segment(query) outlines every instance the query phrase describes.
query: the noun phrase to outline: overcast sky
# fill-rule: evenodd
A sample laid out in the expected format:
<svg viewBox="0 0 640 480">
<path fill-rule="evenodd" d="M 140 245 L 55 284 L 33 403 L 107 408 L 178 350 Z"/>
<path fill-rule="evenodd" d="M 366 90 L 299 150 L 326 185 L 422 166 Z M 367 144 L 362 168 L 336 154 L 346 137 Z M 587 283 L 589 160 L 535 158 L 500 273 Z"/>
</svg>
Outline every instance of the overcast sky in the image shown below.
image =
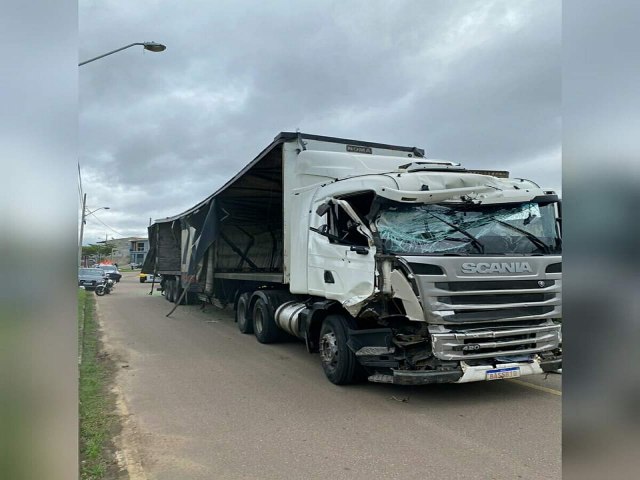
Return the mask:
<svg viewBox="0 0 640 480">
<path fill-rule="evenodd" d="M 294 1 L 254 1 L 80 0 L 80 61 L 134 42 L 155 41 L 168 45 L 163 53 L 150 53 L 137 46 L 80 67 L 79 154 L 83 185 L 89 209 L 110 206 L 87 218 L 85 244 L 112 237 L 145 235 L 149 220 L 180 213 L 212 193 L 270 143 L 278 132 L 299 129 L 303 132 L 425 148 L 428 157 L 454 160 L 468 167 L 506 169 L 514 176 L 531 178 L 547 188 L 561 189 L 560 45 L 561 1 L 551 0 Z"/>
</svg>

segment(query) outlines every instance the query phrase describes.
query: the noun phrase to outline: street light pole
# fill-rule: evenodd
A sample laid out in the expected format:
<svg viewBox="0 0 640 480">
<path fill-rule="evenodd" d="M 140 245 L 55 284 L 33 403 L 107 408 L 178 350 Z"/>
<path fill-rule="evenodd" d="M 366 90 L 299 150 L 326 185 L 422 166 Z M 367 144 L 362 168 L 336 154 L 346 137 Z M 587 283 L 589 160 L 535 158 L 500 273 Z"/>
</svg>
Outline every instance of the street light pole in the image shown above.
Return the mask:
<svg viewBox="0 0 640 480">
<path fill-rule="evenodd" d="M 154 42 L 139 42 L 137 43 L 133 43 L 93 58 L 80 63 L 78 66 L 81 66 L 112 54 L 137 45 L 143 46 L 144 49 L 153 52 L 161 52 L 167 49 L 165 45 Z"/>
<path fill-rule="evenodd" d="M 137 45 L 143 46 L 144 49 L 153 52 L 161 52 L 167 49 L 165 45 L 151 41 L 152 42 L 141 42 L 133 43 L 101 55 L 79 63 L 78 67 L 107 56 Z M 82 261 L 82 248 L 84 227 L 86 216 L 87 216 L 101 209 L 109 209 L 109 207 L 101 207 L 90 212 L 86 212 L 86 193 L 83 195 L 81 221 L 78 250 L 78 265 L 80 268 Z"/>
<path fill-rule="evenodd" d="M 78 249 L 78 267 L 81 267 L 82 261 L 82 247 L 83 239 L 84 225 L 86 222 L 86 217 L 102 209 L 107 210 L 111 208 L 107 206 L 100 207 L 91 211 L 87 212 L 86 207 L 86 192 L 83 196 L 81 220 L 79 244 Z"/>
</svg>

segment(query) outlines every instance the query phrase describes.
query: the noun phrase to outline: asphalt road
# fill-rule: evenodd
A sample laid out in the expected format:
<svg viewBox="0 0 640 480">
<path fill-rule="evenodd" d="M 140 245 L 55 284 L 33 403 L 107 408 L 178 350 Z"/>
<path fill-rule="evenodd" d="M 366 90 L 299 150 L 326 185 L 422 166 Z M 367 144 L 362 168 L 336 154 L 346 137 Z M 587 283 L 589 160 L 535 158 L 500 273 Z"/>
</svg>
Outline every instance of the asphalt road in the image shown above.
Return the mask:
<svg viewBox="0 0 640 480">
<path fill-rule="evenodd" d="M 133 476 L 151 479 L 310 479 L 320 478 L 357 479 L 387 478 L 408 479 L 559 479 L 561 475 L 561 375 L 526 377 L 520 379 L 467 384 L 435 385 L 411 388 L 369 383 L 341 388 L 326 381 L 317 355 L 309 355 L 301 342 L 262 346 L 252 336 L 238 332 L 231 311 L 182 305 L 167 319 L 171 305 L 157 292 L 149 296 L 150 284 L 139 284 L 136 273 L 126 273 L 113 293 L 96 299 L 107 345 L 120 368 L 116 381 L 123 396 L 130 430 L 129 447 L 136 450 L 143 472 Z"/>
</svg>

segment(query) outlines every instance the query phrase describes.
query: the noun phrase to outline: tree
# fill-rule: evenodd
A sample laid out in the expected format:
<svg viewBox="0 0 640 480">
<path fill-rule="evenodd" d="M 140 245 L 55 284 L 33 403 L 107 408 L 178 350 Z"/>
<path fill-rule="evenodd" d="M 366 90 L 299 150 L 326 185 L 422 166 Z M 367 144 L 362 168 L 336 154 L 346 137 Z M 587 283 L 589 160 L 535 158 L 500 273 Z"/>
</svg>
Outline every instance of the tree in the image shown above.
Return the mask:
<svg viewBox="0 0 640 480">
<path fill-rule="evenodd" d="M 113 250 L 117 249 L 116 248 L 115 244 L 109 243 L 103 243 L 101 244 L 93 244 L 86 246 L 82 246 L 82 257 L 85 258 L 92 259 L 96 261 L 101 260 L 110 256 Z"/>
</svg>

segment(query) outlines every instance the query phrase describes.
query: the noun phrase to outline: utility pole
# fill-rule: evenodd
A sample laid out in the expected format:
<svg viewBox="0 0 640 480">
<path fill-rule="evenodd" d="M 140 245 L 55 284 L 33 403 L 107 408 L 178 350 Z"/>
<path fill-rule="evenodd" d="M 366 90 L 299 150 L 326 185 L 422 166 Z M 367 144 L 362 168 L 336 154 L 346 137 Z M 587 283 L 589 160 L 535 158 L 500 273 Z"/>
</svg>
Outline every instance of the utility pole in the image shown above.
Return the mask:
<svg viewBox="0 0 640 480">
<path fill-rule="evenodd" d="M 86 192 L 83 196 L 82 207 L 81 221 L 80 230 L 79 242 L 78 253 L 78 267 L 82 267 L 82 250 L 83 234 L 85 221 L 86 203 Z"/>
<path fill-rule="evenodd" d="M 86 217 L 94 213 L 99 210 L 103 209 L 107 210 L 111 207 L 103 206 L 105 207 L 100 207 L 91 211 L 87 212 L 86 205 L 86 193 L 84 193 L 83 196 L 81 217 L 80 234 L 78 249 L 78 267 L 82 267 L 82 247 L 83 239 L 84 225 L 86 222 Z"/>
</svg>

